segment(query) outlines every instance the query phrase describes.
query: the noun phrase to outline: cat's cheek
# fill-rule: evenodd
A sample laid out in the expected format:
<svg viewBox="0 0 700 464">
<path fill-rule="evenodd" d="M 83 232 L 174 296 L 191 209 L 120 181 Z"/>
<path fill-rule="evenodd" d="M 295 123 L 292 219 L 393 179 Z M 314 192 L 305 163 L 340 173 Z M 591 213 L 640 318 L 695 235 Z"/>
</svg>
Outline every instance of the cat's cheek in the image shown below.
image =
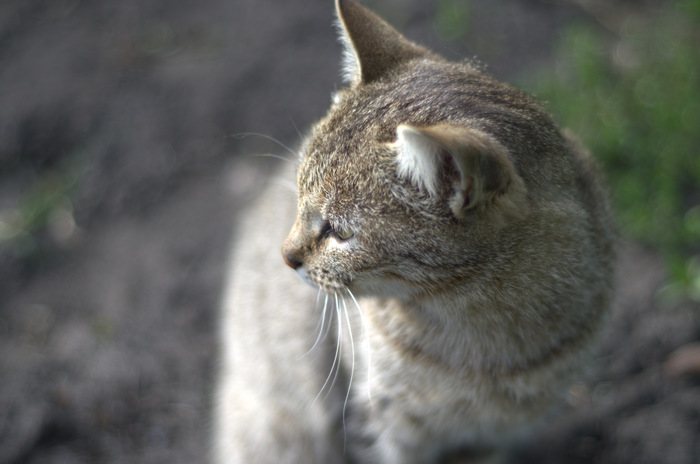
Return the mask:
<svg viewBox="0 0 700 464">
<path fill-rule="evenodd" d="M 360 246 L 360 244 L 355 236 L 350 237 L 350 238 L 343 240 L 336 238 L 332 238 L 329 242 L 329 247 L 344 253 L 352 253 L 358 250 Z"/>
</svg>

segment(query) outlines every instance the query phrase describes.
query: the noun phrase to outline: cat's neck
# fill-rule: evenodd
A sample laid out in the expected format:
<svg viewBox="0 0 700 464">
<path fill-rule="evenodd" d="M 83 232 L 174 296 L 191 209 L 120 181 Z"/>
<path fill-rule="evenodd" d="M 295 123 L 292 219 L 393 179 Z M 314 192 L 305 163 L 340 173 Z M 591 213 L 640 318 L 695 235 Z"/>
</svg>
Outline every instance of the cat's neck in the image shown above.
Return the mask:
<svg viewBox="0 0 700 464">
<path fill-rule="evenodd" d="M 480 328 L 478 323 L 467 315 L 474 312 L 469 309 L 469 301 L 458 295 L 448 296 L 444 295 L 440 297 L 428 297 L 410 300 L 402 300 L 395 298 L 363 298 L 360 303 L 364 309 L 373 333 L 377 336 L 377 340 L 394 348 L 400 356 L 413 358 L 421 362 L 427 361 L 434 366 L 442 365 L 453 370 L 468 370 L 488 368 L 499 361 L 491 358 L 495 353 L 487 348 L 491 342 L 483 339 L 482 333 L 488 333 L 485 328 Z M 469 365 L 465 364 L 465 359 L 469 359 Z"/>
<path fill-rule="evenodd" d="M 554 346 L 558 343 L 548 331 L 547 326 L 534 319 L 529 321 L 515 316 L 502 301 L 498 301 L 490 294 L 476 299 L 457 293 L 407 300 L 401 300 L 397 298 L 368 298 L 359 300 L 377 341 L 392 346 L 398 356 L 422 362 L 429 362 L 431 366 L 443 366 L 453 372 L 461 372 L 467 375 L 491 375 L 495 372 L 511 374 L 533 367 L 540 362 L 549 362 L 542 358 L 543 351 L 547 351 L 548 338 Z M 522 339 L 520 335 L 525 332 L 531 334 L 530 341 Z M 567 344 L 576 344 L 580 340 L 563 340 Z M 521 300 L 521 304 L 530 306 L 532 302 Z"/>
</svg>

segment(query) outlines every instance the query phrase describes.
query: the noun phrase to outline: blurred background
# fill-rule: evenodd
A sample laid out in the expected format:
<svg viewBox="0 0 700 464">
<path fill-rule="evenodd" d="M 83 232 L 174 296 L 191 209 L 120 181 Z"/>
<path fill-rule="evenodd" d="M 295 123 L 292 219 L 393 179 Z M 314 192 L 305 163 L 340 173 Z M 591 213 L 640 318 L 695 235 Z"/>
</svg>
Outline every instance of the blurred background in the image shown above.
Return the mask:
<svg viewBox="0 0 700 464">
<path fill-rule="evenodd" d="M 218 301 L 237 215 L 263 185 L 273 162 L 256 154 L 289 155 L 310 123 L 326 111 L 332 91 L 339 87 L 340 50 L 332 24 L 334 17 L 332 0 L 204 0 L 3 0 L 0 4 L 0 463 L 189 463 L 206 461 L 211 395 L 216 363 Z M 617 303 L 590 382 L 575 386 L 560 418 L 553 420 L 517 458 L 524 463 L 700 463 L 700 0 L 367 0 L 363 1 L 410 38 L 454 60 L 478 57 L 491 73 L 538 96 L 561 124 L 577 133 L 604 166 L 618 213 L 622 236 Z"/>
</svg>

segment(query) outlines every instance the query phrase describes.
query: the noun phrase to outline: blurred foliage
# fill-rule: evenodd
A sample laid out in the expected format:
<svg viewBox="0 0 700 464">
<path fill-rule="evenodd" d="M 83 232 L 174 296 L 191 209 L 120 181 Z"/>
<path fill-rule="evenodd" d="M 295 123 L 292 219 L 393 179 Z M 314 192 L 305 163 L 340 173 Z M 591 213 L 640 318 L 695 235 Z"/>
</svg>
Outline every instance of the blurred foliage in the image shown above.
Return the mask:
<svg viewBox="0 0 700 464">
<path fill-rule="evenodd" d="M 466 34 L 467 28 L 464 26 L 468 24 L 470 14 L 468 6 L 468 2 L 461 0 L 441 0 L 436 7 L 434 22 L 434 28 L 438 35 L 442 40 L 449 41 L 460 39 Z"/>
<path fill-rule="evenodd" d="M 692 256 L 700 251 L 700 0 L 672 3 L 663 11 L 648 15 L 628 15 L 613 32 L 587 25 L 575 25 L 565 31 L 558 51 L 556 72 L 529 79 L 526 87 L 540 99 L 547 102 L 548 108 L 562 125 L 573 129 L 603 164 L 609 181 L 623 234 L 627 237 L 658 249 L 666 259 L 676 288 L 700 302 L 700 261 Z"/>
<path fill-rule="evenodd" d="M 77 230 L 73 216 L 72 197 L 75 188 L 83 174 L 83 170 L 73 157 L 67 157 L 52 168 L 35 172 L 32 180 L 12 207 L 0 211 L 0 251 L 19 261 L 24 266 L 32 267 L 43 258 L 46 251 L 68 242 L 75 234 Z"/>
</svg>

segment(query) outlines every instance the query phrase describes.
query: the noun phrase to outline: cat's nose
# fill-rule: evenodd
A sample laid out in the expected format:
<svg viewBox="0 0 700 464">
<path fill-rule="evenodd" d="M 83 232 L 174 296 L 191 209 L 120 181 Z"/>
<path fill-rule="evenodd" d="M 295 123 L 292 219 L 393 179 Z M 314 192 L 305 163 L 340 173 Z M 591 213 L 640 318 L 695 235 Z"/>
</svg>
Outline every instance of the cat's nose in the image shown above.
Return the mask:
<svg viewBox="0 0 700 464">
<path fill-rule="evenodd" d="M 295 270 L 301 266 L 303 264 L 302 261 L 290 253 L 283 250 L 282 255 L 284 262 L 290 267 Z"/>
<path fill-rule="evenodd" d="M 282 257 L 285 263 L 290 267 L 295 270 L 303 265 L 303 257 L 304 255 L 302 251 L 299 228 L 299 221 L 298 219 L 289 234 L 282 244 Z"/>
</svg>

